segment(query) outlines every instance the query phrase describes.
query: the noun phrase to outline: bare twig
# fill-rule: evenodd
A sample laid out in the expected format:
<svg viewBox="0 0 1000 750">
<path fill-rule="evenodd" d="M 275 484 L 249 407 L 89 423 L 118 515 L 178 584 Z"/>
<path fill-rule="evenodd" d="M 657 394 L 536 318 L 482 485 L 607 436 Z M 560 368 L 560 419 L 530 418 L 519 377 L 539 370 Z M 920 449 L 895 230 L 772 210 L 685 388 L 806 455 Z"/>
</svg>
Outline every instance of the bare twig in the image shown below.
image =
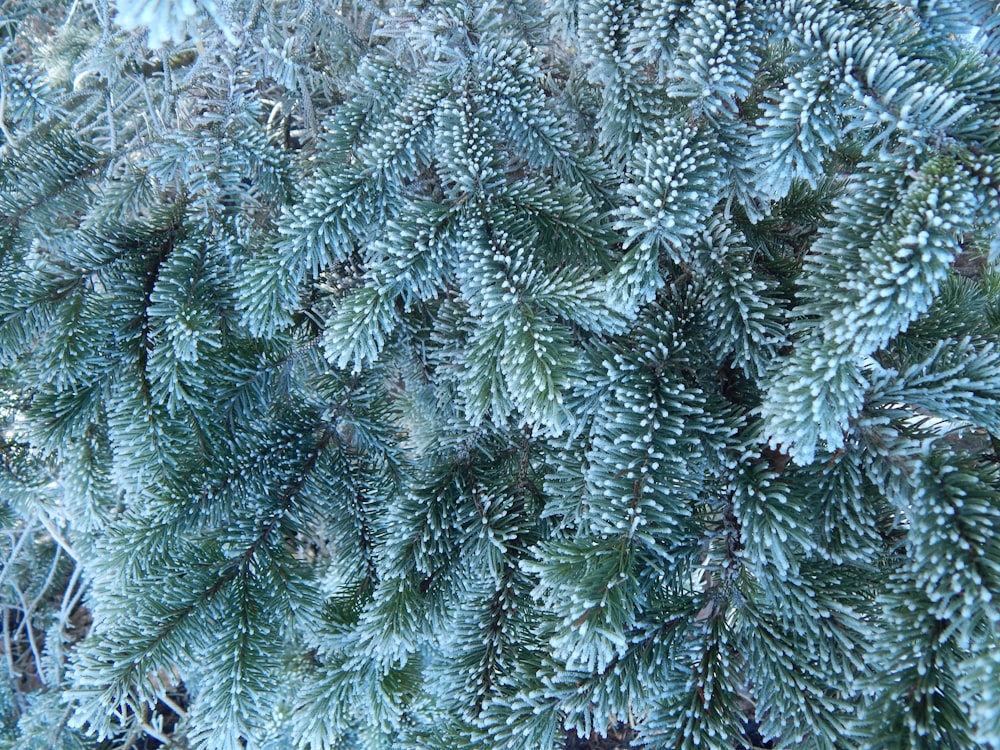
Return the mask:
<svg viewBox="0 0 1000 750">
<path fill-rule="evenodd" d="M 68 28 L 78 6 L 80 0 L 74 0 L 68 12 L 62 28 L 64 29 Z"/>
<path fill-rule="evenodd" d="M 13 658 L 12 640 L 10 630 L 10 609 L 4 606 L 2 618 L 3 638 L 4 650 L 8 668 L 9 679 L 13 680 L 17 679 L 21 674 L 16 670 Z"/>
<path fill-rule="evenodd" d="M 6 577 L 10 574 L 14 567 L 12 563 L 14 562 L 31 535 L 32 535 L 35 529 L 35 518 L 32 518 L 30 522 L 26 523 L 19 538 L 13 547 L 6 563 L 0 573 L 0 587 L 6 581 Z"/>
<path fill-rule="evenodd" d="M 149 722 L 144 720 L 140 725 L 143 730 L 149 735 L 165 745 L 170 745 L 170 739 L 165 735 L 158 731 L 149 724 Z"/>
<path fill-rule="evenodd" d="M 61 560 L 62 552 L 61 548 L 56 545 L 55 553 L 47 575 L 38 593 L 30 605 L 31 611 L 34 611 L 45 595 L 52 583 L 58 570 L 58 567 Z"/>
<path fill-rule="evenodd" d="M 79 556 L 65 538 L 58 530 L 52 520 L 45 515 L 43 511 L 39 511 L 36 516 L 40 522 L 53 539 L 75 562 L 79 564 L 80 560 Z"/>
<path fill-rule="evenodd" d="M 64 590 L 59 612 L 59 619 L 63 629 L 70 616 L 83 593 L 83 587 L 77 588 L 81 572 L 81 565 L 75 565 L 72 573 L 68 581 Z"/>
<path fill-rule="evenodd" d="M 31 623 L 31 612 L 24 596 L 20 589 L 13 582 L 9 585 L 14 591 L 21 603 L 24 614 L 20 625 L 14 635 L 16 638 L 23 627 L 27 638 L 29 647 L 35 662 L 35 672 L 41 685 L 45 685 L 46 681 L 42 666 L 41 652 L 35 639 L 34 633 L 34 629 Z"/>
<path fill-rule="evenodd" d="M 159 693 L 158 698 L 175 713 L 179 717 L 183 718 L 187 716 L 187 712 L 172 699 L 167 695 L 165 690 Z"/>
</svg>

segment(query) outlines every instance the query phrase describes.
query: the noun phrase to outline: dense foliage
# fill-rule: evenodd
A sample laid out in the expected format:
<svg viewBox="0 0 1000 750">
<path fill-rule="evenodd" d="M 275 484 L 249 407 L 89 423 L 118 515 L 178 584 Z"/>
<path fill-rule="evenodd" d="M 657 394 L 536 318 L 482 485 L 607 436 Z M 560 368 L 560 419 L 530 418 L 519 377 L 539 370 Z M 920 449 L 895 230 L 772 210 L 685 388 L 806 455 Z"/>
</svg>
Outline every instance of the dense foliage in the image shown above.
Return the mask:
<svg viewBox="0 0 1000 750">
<path fill-rule="evenodd" d="M 992 0 L 255 0 L 0 0 L 0 555 L 5 680 L 0 683 L 0 748 L 551 750 L 620 741 L 634 748 L 874 748 L 1000 749 L 1000 7 Z"/>
</svg>

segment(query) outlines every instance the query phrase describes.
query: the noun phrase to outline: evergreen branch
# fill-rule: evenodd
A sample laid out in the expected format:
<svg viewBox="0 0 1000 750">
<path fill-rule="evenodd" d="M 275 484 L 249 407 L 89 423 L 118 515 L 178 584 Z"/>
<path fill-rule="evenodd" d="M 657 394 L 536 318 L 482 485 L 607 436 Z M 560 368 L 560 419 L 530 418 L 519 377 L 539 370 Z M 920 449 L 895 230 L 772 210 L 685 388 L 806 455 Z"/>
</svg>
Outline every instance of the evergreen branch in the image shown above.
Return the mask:
<svg viewBox="0 0 1000 750">
<path fill-rule="evenodd" d="M 994 0 L 774 0 L 450 0 L 381 2 L 119 0 L 120 29 L 108 2 L 26 0 L 0 24 L 0 138 L 8 141 L 0 170 L 0 608 L 7 679 L 0 682 L 0 746 L 40 750 L 136 750 L 145 743 L 220 750 L 266 747 L 554 750 L 572 746 L 727 750 L 742 746 L 991 748 L 1000 734 L 996 623 L 1000 368 L 1000 179 L 1000 29 Z"/>
<path fill-rule="evenodd" d="M 313 471 L 322 453 L 336 436 L 336 432 L 330 424 L 326 424 L 318 440 L 307 455 L 297 474 L 296 480 L 281 492 L 275 504 L 275 509 L 270 520 L 265 523 L 259 528 L 254 541 L 242 554 L 241 568 L 248 566 L 262 544 L 266 542 L 278 526 L 296 498 L 302 490 L 309 474 Z"/>
<path fill-rule="evenodd" d="M 140 335 L 137 351 L 137 360 L 143 396 L 147 403 L 152 403 L 152 390 L 149 377 L 148 366 L 148 354 L 154 347 L 152 339 L 152 330 L 148 312 L 151 305 L 151 301 L 161 270 L 174 249 L 175 243 L 182 228 L 178 223 L 166 230 L 164 240 L 158 244 L 154 252 L 147 255 L 142 289 L 143 301 L 141 308 L 141 318 L 132 322 L 139 327 Z"/>
</svg>

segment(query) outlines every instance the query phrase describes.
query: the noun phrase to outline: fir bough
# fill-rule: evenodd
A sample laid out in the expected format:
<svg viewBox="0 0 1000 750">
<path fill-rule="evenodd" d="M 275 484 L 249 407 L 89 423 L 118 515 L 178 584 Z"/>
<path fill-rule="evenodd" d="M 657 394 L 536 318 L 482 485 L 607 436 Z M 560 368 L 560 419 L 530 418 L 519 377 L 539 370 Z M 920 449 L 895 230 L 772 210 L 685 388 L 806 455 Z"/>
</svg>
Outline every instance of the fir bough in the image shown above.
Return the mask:
<svg viewBox="0 0 1000 750">
<path fill-rule="evenodd" d="M 0 24 L 0 599 L 6 678 L 0 685 L 0 748 L 387 749 L 715 748 L 999 748 L 1000 444 L 1000 8 L 993 2 L 650 0 L 142 2 L 5 5 Z"/>
</svg>

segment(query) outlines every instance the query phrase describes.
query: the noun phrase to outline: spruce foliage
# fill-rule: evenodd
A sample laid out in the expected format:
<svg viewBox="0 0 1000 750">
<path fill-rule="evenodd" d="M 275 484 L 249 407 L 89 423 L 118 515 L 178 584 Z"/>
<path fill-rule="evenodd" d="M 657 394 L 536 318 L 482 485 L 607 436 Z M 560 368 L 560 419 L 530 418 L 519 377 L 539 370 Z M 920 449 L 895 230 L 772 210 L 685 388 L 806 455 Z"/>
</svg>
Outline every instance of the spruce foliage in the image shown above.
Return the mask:
<svg viewBox="0 0 1000 750">
<path fill-rule="evenodd" d="M 1000 5 L 990 0 L 430 0 L 119 0 L 13 0 L 0 12 L 0 597 L 6 677 L 0 684 L 0 748 L 254 750 L 557 750 L 565 747 L 706 748 L 1000 749 Z"/>
</svg>

